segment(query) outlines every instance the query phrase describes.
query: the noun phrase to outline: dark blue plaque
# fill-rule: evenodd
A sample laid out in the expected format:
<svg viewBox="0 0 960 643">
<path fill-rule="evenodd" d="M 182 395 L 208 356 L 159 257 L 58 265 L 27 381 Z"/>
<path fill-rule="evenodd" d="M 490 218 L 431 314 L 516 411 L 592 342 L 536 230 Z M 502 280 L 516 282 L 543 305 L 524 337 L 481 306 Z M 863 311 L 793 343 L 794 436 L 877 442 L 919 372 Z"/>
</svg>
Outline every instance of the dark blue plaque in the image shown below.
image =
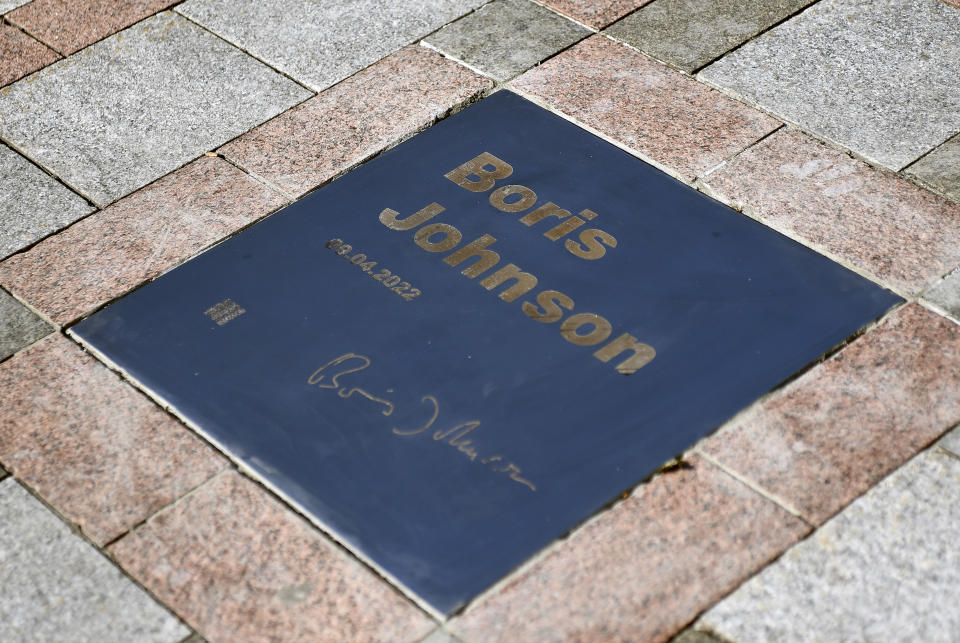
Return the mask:
<svg viewBox="0 0 960 643">
<path fill-rule="evenodd" d="M 351 548 L 442 614 L 453 611 L 747 405 L 901 300 L 837 264 L 716 202 L 572 124 L 503 90 L 379 157 L 78 324 L 74 334 L 125 371 Z"/>
</svg>

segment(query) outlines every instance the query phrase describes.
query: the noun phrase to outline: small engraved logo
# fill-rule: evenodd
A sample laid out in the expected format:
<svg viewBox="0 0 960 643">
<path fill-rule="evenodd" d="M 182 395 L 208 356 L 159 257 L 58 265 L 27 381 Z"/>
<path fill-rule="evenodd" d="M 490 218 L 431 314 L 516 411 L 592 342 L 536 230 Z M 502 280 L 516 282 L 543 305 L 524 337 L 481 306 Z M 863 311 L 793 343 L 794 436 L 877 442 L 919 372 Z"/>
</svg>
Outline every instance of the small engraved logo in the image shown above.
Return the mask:
<svg viewBox="0 0 960 643">
<path fill-rule="evenodd" d="M 246 312 L 244 308 L 241 307 L 231 299 L 227 298 L 205 311 L 204 314 L 214 321 L 221 327 Z"/>
</svg>

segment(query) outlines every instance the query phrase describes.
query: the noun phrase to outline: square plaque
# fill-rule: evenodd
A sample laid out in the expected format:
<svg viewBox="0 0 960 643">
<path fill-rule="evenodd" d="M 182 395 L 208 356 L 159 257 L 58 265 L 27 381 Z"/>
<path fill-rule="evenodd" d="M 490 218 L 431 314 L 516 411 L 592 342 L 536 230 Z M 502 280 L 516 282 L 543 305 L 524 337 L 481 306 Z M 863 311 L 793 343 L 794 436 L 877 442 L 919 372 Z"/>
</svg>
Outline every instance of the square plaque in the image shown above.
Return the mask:
<svg viewBox="0 0 960 643">
<path fill-rule="evenodd" d="M 437 613 L 449 614 L 739 411 L 902 300 L 815 252 L 701 194 L 599 138 L 508 91 L 501 91 L 387 152 L 74 326 L 74 336 L 121 369 L 353 551 Z"/>
</svg>

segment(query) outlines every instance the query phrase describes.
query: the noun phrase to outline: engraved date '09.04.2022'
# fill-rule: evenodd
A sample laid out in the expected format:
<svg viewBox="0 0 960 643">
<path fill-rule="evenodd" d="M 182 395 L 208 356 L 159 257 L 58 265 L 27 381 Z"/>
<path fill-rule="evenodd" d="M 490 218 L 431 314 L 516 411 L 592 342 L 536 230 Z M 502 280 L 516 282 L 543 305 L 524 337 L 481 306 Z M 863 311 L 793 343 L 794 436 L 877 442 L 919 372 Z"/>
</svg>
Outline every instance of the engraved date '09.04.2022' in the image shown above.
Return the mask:
<svg viewBox="0 0 960 643">
<path fill-rule="evenodd" d="M 352 255 L 353 246 L 336 237 L 327 242 L 325 246 L 357 267 L 387 288 L 409 302 L 421 294 L 421 290 L 402 280 L 400 276 L 387 269 L 381 268 L 376 270 L 377 262 L 372 260 L 365 254 L 359 252 Z"/>
</svg>

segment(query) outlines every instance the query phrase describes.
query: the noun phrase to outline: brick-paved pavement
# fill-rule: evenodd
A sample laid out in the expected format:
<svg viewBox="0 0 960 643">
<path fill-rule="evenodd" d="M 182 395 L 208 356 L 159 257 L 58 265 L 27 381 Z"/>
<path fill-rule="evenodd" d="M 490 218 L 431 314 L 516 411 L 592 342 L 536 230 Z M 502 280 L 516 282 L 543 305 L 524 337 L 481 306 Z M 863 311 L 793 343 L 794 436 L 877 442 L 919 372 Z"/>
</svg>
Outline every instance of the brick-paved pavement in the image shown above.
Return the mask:
<svg viewBox="0 0 960 643">
<path fill-rule="evenodd" d="M 305 0 L 155 0 L 0 0 L 0 586 L 0 641 L 359 640 L 412 641 L 569 640 L 682 641 L 956 641 L 960 627 L 960 540 L 960 309 L 960 31 L 960 9 L 954 0 L 841 0 L 701 3 L 690 0 L 471 0 L 312 2 Z M 659 474 L 546 550 L 445 622 L 428 613 L 279 500 L 65 334 L 72 323 L 492 91 L 515 91 L 721 201 L 887 287 L 909 300 L 826 359 L 748 408 L 688 452 L 688 467 Z"/>
</svg>

